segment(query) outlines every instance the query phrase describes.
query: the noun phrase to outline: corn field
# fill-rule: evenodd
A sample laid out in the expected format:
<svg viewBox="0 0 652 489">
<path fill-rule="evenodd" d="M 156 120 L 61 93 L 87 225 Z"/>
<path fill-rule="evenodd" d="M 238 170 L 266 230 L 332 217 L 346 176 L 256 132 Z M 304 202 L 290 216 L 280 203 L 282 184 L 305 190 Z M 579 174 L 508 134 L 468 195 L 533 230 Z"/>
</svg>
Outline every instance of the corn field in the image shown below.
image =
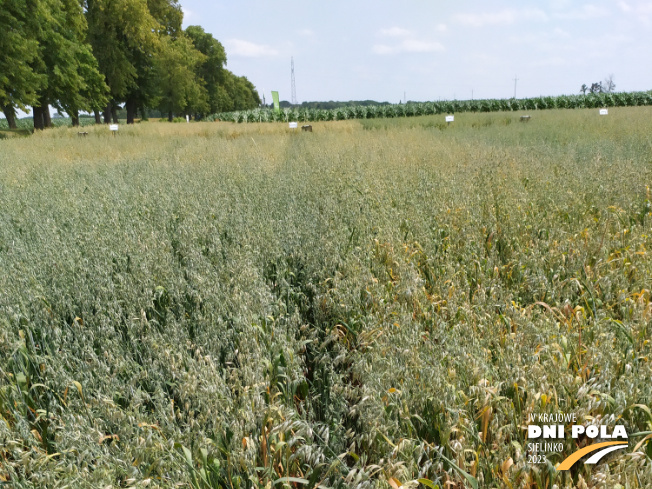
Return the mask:
<svg viewBox="0 0 652 489">
<path fill-rule="evenodd" d="M 652 92 L 632 92 L 628 93 L 606 93 L 582 95 L 540 97 L 524 99 L 494 99 L 414 103 L 378 106 L 365 106 L 345 107 L 334 109 L 317 109 L 285 108 L 278 112 L 270 108 L 215 114 L 208 117 L 211 122 L 217 120 L 241 123 L 254 122 L 287 122 L 291 121 L 306 122 L 329 121 L 356 119 L 391 118 L 472 112 L 530 111 L 552 109 L 573 109 L 640 106 L 652 105 Z"/>
</svg>

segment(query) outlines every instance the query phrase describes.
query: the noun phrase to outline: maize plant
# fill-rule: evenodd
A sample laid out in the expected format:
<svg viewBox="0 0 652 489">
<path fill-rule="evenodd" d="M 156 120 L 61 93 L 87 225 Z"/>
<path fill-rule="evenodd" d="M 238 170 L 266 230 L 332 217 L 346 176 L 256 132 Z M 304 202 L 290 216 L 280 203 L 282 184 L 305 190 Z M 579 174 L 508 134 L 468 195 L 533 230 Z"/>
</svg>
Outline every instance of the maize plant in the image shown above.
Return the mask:
<svg viewBox="0 0 652 489">
<path fill-rule="evenodd" d="M 214 114 L 206 118 L 210 121 L 218 120 L 236 122 L 284 122 L 295 121 L 308 122 L 356 119 L 391 118 L 409 117 L 425 115 L 462 113 L 467 112 L 484 112 L 557 109 L 555 108 L 572 109 L 652 105 L 652 91 L 644 92 L 603 93 L 599 94 L 548 96 L 520 99 L 489 99 L 461 100 L 386 105 L 345 107 L 333 109 L 306 109 L 298 107 L 287 108 L 278 113 L 269 108 L 264 108 L 247 111 Z M 1 128 L 4 121 L 0 121 Z"/>
</svg>

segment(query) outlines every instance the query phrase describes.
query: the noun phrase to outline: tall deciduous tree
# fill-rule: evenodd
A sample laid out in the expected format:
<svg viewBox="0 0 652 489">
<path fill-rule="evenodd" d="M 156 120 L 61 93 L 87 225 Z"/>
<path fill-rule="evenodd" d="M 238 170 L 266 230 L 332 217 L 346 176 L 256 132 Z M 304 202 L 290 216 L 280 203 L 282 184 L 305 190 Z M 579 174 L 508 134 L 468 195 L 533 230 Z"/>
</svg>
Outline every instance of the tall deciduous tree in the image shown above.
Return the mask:
<svg viewBox="0 0 652 489">
<path fill-rule="evenodd" d="M 225 68 L 227 60 L 226 53 L 222 44 L 209 33 L 205 32 L 200 26 L 190 26 L 185 30 L 186 34 L 192 41 L 195 47 L 206 56 L 205 61 L 199 65 L 197 73 L 205 82 L 208 95 L 209 109 L 212 113 L 251 109 L 259 106 L 261 102 L 259 95 L 251 82 L 244 77 L 238 77 Z"/>
<path fill-rule="evenodd" d="M 590 88 L 590 93 L 595 94 L 599 93 L 603 93 L 603 87 L 602 82 L 601 82 L 592 83 L 592 84 Z"/>
<path fill-rule="evenodd" d="M 206 56 L 205 60 L 198 66 L 197 72 L 198 76 L 204 80 L 208 96 L 208 109 L 210 113 L 216 113 L 225 110 L 220 102 L 224 98 L 219 95 L 225 90 L 220 90 L 220 86 L 224 85 L 226 74 L 225 66 L 227 61 L 227 57 L 223 45 L 210 34 L 205 32 L 203 28 L 199 26 L 188 26 L 185 31 L 186 35 L 191 39 L 196 49 Z"/>
<path fill-rule="evenodd" d="M 49 107 L 50 103 L 58 109 L 71 113 L 74 118 L 79 110 L 88 110 L 104 102 L 106 90 L 89 45 L 85 42 L 87 25 L 83 13 L 81 4 L 76 0 L 41 0 L 41 8 L 37 10 L 35 20 L 38 21 L 37 40 L 39 44 L 38 57 L 34 63 L 35 69 L 46 77 L 38 92 L 38 100 L 34 107 L 34 126 L 37 130 L 51 125 Z"/>
<path fill-rule="evenodd" d="M 15 108 L 26 110 L 28 105 L 33 107 L 35 128 L 40 129 L 51 125 L 49 105 L 72 116 L 73 125 L 78 124 L 78 111 L 94 111 L 98 121 L 100 109 L 105 109 L 105 123 L 116 118 L 117 103 L 125 103 L 128 123 L 133 123 L 136 111 L 157 105 L 172 117 L 173 113 L 203 115 L 209 112 L 254 108 L 261 102 L 254 87 L 246 78 L 237 76 L 225 69 L 226 53 L 222 44 L 198 26 L 190 27 L 185 33 L 182 28 L 183 13 L 178 0 L 0 0 L 0 105 L 11 127 L 15 127 Z"/>
<path fill-rule="evenodd" d="M 236 107 L 236 110 L 251 109 L 258 107 L 261 103 L 260 98 L 253 84 L 244 76 L 237 76 L 229 72 L 235 79 L 234 103 Z"/>
<path fill-rule="evenodd" d="M 146 116 L 145 107 L 159 105 L 161 93 L 159 68 L 161 64 L 156 62 L 161 56 L 165 56 L 168 46 L 165 40 L 170 39 L 174 40 L 183 33 L 182 27 L 183 13 L 178 0 L 147 0 L 148 9 L 156 24 L 155 32 L 159 35 L 159 42 L 155 52 L 139 56 L 137 64 L 139 73 L 139 81 L 138 86 L 131 94 L 126 101 L 127 117 L 127 122 L 132 124 L 136 107 L 140 108 L 142 115 Z"/>
<path fill-rule="evenodd" d="M 5 0 L 0 3 L 0 106 L 6 117 L 10 128 L 16 128 L 15 113 L 15 107 L 26 111 L 28 105 L 36 104 L 38 96 L 37 92 L 44 80 L 44 76 L 34 71 L 33 65 L 38 53 L 38 44 L 34 30 L 30 24 L 30 10 L 26 0 Z"/>
<path fill-rule="evenodd" d="M 153 18 L 157 21 L 158 25 L 156 30 L 159 35 L 167 35 L 175 39 L 182 31 L 183 12 L 178 0 L 147 0 L 148 8 Z"/>
<path fill-rule="evenodd" d="M 259 106 L 261 102 L 260 98 L 253 84 L 244 76 L 240 77 L 235 75 L 228 70 L 225 70 L 224 81 L 220 88 L 219 92 L 221 111 L 245 110 L 255 108 Z"/>
<path fill-rule="evenodd" d="M 86 0 L 86 11 L 89 27 L 89 40 L 93 48 L 93 52 L 99 63 L 99 68 L 109 87 L 111 100 L 105 109 L 105 122 L 110 122 L 111 115 L 115 121 L 115 103 L 126 102 L 128 114 L 128 122 L 132 122 L 137 105 L 145 103 L 152 94 L 146 79 L 154 56 L 159 49 L 159 38 L 157 34 L 159 24 L 150 12 L 147 0 Z"/>
<path fill-rule="evenodd" d="M 72 62 L 70 67 L 76 70 L 76 73 L 70 73 L 66 74 L 60 85 L 62 89 L 54 102 L 55 107 L 68 113 L 72 118 L 73 126 L 79 125 L 78 111 L 83 110 L 98 110 L 107 104 L 108 88 L 98 68 L 98 63 L 92 52 L 91 46 L 86 42 L 87 34 L 87 23 L 79 0 L 62 0 L 70 45 L 67 54 Z"/>
<path fill-rule="evenodd" d="M 199 112 L 205 112 L 208 108 L 208 96 L 202 79 L 196 76 L 197 67 L 205 61 L 206 56 L 196 50 L 191 40 L 184 35 L 181 35 L 175 39 L 168 37 L 162 38 L 162 48 L 157 59 L 157 73 L 160 97 L 159 106 L 162 112 L 167 112 L 169 120 L 173 119 L 174 114 L 188 113 L 192 108 Z"/>
</svg>

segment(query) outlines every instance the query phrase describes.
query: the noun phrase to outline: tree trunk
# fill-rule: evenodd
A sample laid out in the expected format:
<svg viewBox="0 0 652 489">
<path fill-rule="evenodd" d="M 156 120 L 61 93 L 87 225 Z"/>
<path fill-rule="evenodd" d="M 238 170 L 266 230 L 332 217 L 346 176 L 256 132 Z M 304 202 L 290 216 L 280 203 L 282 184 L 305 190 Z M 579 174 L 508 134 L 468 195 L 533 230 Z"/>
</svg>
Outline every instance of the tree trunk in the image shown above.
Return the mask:
<svg viewBox="0 0 652 489">
<path fill-rule="evenodd" d="M 100 113 L 98 110 L 94 110 L 95 124 L 101 124 L 102 122 Z"/>
<path fill-rule="evenodd" d="M 17 127 L 14 107 L 10 105 L 3 107 L 3 112 L 6 118 L 8 125 L 10 129 L 17 129 Z"/>
<path fill-rule="evenodd" d="M 173 112 L 171 111 L 169 111 L 168 116 L 168 121 L 171 122 L 173 121 Z"/>
<path fill-rule="evenodd" d="M 106 124 L 110 124 L 111 122 L 111 110 L 112 102 L 108 102 L 106 107 L 104 110 L 104 123 Z"/>
<path fill-rule="evenodd" d="M 114 101 L 111 106 L 111 113 L 112 119 L 114 124 L 118 124 L 117 105 Z"/>
<path fill-rule="evenodd" d="M 49 105 L 48 101 L 45 98 L 41 99 L 42 114 L 44 127 L 49 128 L 53 127 L 50 114 Z"/>
<path fill-rule="evenodd" d="M 79 115 L 77 110 L 73 110 L 71 114 L 72 124 L 73 127 L 79 127 L 80 123 L 79 122 Z"/>
<path fill-rule="evenodd" d="M 43 116 L 44 126 L 48 128 L 52 128 L 53 126 L 49 109 L 49 106 L 46 106 L 43 110 Z"/>
<path fill-rule="evenodd" d="M 127 124 L 134 124 L 134 121 L 136 113 L 137 106 L 135 98 L 129 97 L 127 100 L 125 105 L 127 113 Z"/>
<path fill-rule="evenodd" d="M 43 130 L 44 128 L 43 112 L 43 108 L 39 106 L 34 106 L 33 109 L 33 119 L 34 129 L 37 130 Z"/>
</svg>

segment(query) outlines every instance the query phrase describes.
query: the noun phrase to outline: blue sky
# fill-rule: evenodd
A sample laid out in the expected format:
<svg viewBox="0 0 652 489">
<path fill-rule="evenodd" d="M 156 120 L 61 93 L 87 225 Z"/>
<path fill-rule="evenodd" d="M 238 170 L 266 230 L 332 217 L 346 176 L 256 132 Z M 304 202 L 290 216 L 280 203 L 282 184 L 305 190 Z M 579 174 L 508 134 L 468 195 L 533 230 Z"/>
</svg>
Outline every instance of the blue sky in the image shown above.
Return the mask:
<svg viewBox="0 0 652 489">
<path fill-rule="evenodd" d="M 250 79 L 269 103 L 271 90 L 279 90 L 282 99 L 290 100 L 290 59 L 294 57 L 298 101 L 371 99 L 398 103 L 406 95 L 408 100 L 488 98 L 506 98 L 514 95 L 514 78 L 518 76 L 516 97 L 577 93 L 582 83 L 591 84 L 613 74 L 617 91 L 652 90 L 652 69 L 650 50 L 652 46 L 652 1 L 626 0 L 597 0 L 586 3 L 566 0 L 522 1 L 366 0 L 332 0 L 320 2 L 308 0 L 242 0 L 236 1 L 180 0 L 184 11 L 184 25 L 200 25 L 225 45 L 229 69 Z"/>
</svg>

